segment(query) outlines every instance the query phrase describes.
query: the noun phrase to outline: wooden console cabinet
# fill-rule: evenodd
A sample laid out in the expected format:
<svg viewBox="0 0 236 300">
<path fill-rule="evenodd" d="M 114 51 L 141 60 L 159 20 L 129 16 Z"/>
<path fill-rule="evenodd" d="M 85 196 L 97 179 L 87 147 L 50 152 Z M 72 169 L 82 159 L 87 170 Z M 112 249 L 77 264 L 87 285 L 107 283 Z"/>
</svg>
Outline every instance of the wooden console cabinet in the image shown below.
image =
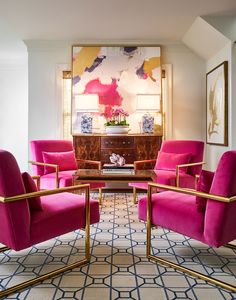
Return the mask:
<svg viewBox="0 0 236 300">
<path fill-rule="evenodd" d="M 97 160 L 103 163 L 110 163 L 109 157 L 113 153 L 119 154 L 124 157 L 127 163 L 132 163 L 137 160 L 155 159 L 160 148 L 162 140 L 162 136 L 151 134 L 140 134 L 118 135 L 94 134 L 82 134 L 78 135 L 73 135 L 73 142 L 75 150 L 76 157 L 80 159 Z"/>
</svg>

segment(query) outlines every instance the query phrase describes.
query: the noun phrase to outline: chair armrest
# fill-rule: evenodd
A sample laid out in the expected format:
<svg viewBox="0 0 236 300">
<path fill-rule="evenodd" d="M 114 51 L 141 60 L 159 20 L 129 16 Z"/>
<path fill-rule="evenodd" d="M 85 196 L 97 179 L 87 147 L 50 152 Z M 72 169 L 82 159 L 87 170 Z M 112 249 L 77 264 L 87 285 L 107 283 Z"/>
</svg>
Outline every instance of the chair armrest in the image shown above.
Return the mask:
<svg viewBox="0 0 236 300">
<path fill-rule="evenodd" d="M 198 162 L 185 164 L 181 164 L 176 166 L 176 186 L 179 187 L 180 179 L 179 172 L 180 174 L 180 169 L 182 168 L 194 166 L 197 166 L 205 164 L 205 162 L 201 161 L 203 162 Z M 195 185 L 196 187 L 196 183 L 195 181 Z"/>
<path fill-rule="evenodd" d="M 144 166 L 147 164 L 152 164 L 156 163 L 156 159 L 152 159 L 150 160 L 146 160 L 134 161 L 134 168 L 135 170 L 144 169 Z"/>
<path fill-rule="evenodd" d="M 205 198 L 217 201 L 228 203 L 236 201 L 236 195 L 232 197 L 225 197 L 217 195 L 201 192 L 185 188 L 176 187 L 172 186 L 155 183 L 148 183 L 148 194 L 151 195 L 152 191 L 151 192 L 152 188 L 160 188 L 160 189 L 172 191 L 185 194 L 202 197 Z"/>
<path fill-rule="evenodd" d="M 38 192 L 40 189 L 40 175 L 34 175 L 32 176 L 31 176 L 33 180 L 36 180 L 36 184 Z"/>
<path fill-rule="evenodd" d="M 58 188 L 58 189 L 39 191 L 30 193 L 22 194 L 10 197 L 0 197 L 0 202 L 5 202 L 3 203 L 18 201 L 25 199 L 29 199 L 31 198 L 49 195 L 61 193 L 65 192 L 69 192 L 74 190 L 85 189 L 88 193 L 89 191 L 89 184 L 80 184 L 82 185 L 77 185 L 68 187 Z"/>
<path fill-rule="evenodd" d="M 41 191 L 24 194 L 19 195 L 11 197 L 7 197 L 5 198 L 0 196 L 0 202 L 6 203 L 18 201 L 25 199 L 31 199 L 37 196 L 43 196 L 61 193 L 65 192 L 69 192 L 74 190 L 85 189 L 85 220 L 86 218 L 85 226 L 85 230 L 87 234 L 87 239 L 86 237 L 87 240 L 90 232 L 89 225 L 90 227 L 90 185 L 88 184 L 81 184 L 83 185 L 78 185 L 74 186 L 59 188 L 58 189 Z M 60 196 L 59 199 L 57 200 L 60 200 Z"/>
<path fill-rule="evenodd" d="M 83 163 L 97 165 L 99 170 L 101 170 L 101 167 L 102 165 L 100 161 L 96 161 L 83 159 L 76 159 L 78 163 Z"/>
<path fill-rule="evenodd" d="M 44 163 L 42 162 L 29 161 L 29 163 L 31 163 L 33 165 L 47 166 L 55 168 L 56 176 L 56 188 L 59 188 L 59 165 L 55 164 Z"/>
</svg>

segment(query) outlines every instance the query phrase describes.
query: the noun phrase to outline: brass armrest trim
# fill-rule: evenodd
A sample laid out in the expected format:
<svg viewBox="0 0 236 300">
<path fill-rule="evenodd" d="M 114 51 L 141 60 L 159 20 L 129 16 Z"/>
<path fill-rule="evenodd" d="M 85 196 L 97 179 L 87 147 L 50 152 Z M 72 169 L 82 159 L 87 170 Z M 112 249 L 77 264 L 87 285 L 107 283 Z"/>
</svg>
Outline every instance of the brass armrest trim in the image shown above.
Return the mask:
<svg viewBox="0 0 236 300">
<path fill-rule="evenodd" d="M 47 166 L 55 168 L 56 176 L 56 188 L 59 188 L 59 165 L 55 164 L 43 163 L 44 162 L 29 161 L 29 163 L 31 163 L 33 165 Z"/>
<path fill-rule="evenodd" d="M 31 175 L 32 179 L 36 180 L 36 184 L 38 192 L 40 189 L 40 175 L 33 175 L 32 177 Z"/>
<path fill-rule="evenodd" d="M 9 202 L 19 201 L 20 200 L 33 198 L 39 196 L 37 197 L 43 196 L 61 193 L 65 192 L 69 192 L 75 190 L 84 189 L 89 191 L 90 184 L 82 184 L 81 185 L 77 185 L 73 186 L 60 188 L 51 190 L 47 190 L 29 193 L 18 195 L 10 197 L 0 197 L 0 202 L 6 203 Z"/>
<path fill-rule="evenodd" d="M 179 187 L 180 179 L 179 171 L 181 171 L 178 169 L 186 167 L 197 166 L 205 164 L 205 162 L 201 161 L 203 162 L 198 162 L 185 164 L 181 164 L 176 166 L 176 186 Z"/>
<path fill-rule="evenodd" d="M 183 167 L 196 166 L 205 164 L 207 163 L 203 161 L 202 162 L 190 163 L 186 164 L 182 164 L 175 166 L 179 168 Z"/>
<path fill-rule="evenodd" d="M 212 200 L 228 203 L 230 203 L 236 201 L 236 196 L 230 197 L 225 197 L 202 192 L 197 191 L 189 189 L 176 187 L 172 186 L 155 183 L 150 183 L 149 181 L 148 185 L 148 189 L 152 189 L 154 187 L 160 188 L 160 189 L 172 191 L 190 195 L 197 196 L 205 198 Z"/>
<path fill-rule="evenodd" d="M 57 167 L 59 166 L 56 164 L 52 164 L 40 162 L 32 161 L 30 161 L 28 162 L 34 165 L 48 166 L 56 168 Z"/>
</svg>

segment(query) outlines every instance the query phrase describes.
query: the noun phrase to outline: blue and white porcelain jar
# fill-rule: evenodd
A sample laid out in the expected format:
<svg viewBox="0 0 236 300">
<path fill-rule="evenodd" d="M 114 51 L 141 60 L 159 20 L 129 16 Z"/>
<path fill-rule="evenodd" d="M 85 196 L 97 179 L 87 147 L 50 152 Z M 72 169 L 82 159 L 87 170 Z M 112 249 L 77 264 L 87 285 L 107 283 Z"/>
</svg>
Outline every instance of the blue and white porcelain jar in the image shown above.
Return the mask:
<svg viewBox="0 0 236 300">
<path fill-rule="evenodd" d="M 145 114 L 144 116 L 143 114 L 142 121 L 142 132 L 145 133 L 153 133 L 154 131 L 154 117 L 149 114 Z"/>
<path fill-rule="evenodd" d="M 92 133 L 92 125 L 93 119 L 92 115 L 88 114 L 83 114 L 81 117 L 81 133 Z"/>
</svg>

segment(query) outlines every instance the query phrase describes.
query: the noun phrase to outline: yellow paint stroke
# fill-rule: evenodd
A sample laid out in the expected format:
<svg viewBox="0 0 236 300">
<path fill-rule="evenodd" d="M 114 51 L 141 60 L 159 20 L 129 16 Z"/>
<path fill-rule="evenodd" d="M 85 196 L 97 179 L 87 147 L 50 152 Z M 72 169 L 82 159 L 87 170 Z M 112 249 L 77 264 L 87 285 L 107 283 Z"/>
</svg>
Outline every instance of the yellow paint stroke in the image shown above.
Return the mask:
<svg viewBox="0 0 236 300">
<path fill-rule="evenodd" d="M 218 75 L 213 85 L 211 86 L 209 94 L 209 114 L 210 120 L 208 126 L 208 134 L 210 139 L 213 133 L 218 134 L 219 134 L 218 128 L 219 128 L 220 124 L 220 120 L 219 116 L 221 112 L 222 113 L 220 110 L 220 105 L 223 100 L 222 101 L 222 96 L 220 92 L 221 97 L 219 99 L 219 86 L 217 90 L 218 82 L 223 76 L 223 71 L 221 71 Z"/>
<path fill-rule="evenodd" d="M 154 69 L 160 66 L 160 57 L 153 57 L 149 59 L 144 61 L 144 67 L 143 65 L 144 73 L 147 73 L 152 80 L 155 81 L 157 80 L 154 78 L 153 77 L 153 72 L 152 74 L 153 69 Z"/>
<path fill-rule="evenodd" d="M 98 55 L 100 51 L 101 47 L 82 47 L 82 48 L 79 53 L 75 55 L 73 62 L 73 78 L 77 76 L 81 77 L 81 76 L 86 68 L 87 66 L 88 68 L 91 66 Z"/>
</svg>

